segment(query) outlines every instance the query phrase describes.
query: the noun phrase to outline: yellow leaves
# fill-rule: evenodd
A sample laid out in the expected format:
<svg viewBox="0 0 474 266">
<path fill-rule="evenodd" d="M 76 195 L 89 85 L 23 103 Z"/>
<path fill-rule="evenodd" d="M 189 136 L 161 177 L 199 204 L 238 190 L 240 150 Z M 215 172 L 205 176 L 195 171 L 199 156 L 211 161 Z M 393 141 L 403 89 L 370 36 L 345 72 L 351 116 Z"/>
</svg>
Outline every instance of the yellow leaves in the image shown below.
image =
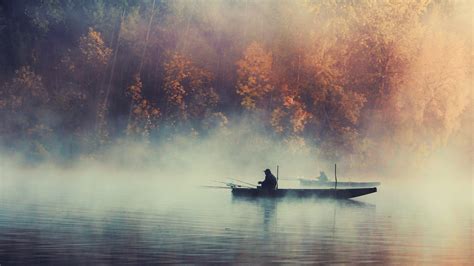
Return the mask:
<svg viewBox="0 0 474 266">
<path fill-rule="evenodd" d="M 0 110 L 1 118 L 3 123 L 0 129 L 4 133 L 10 134 L 15 140 L 22 136 L 26 137 L 30 140 L 49 137 L 51 130 L 47 125 L 42 122 L 42 118 L 38 111 L 44 109 L 51 108 L 48 104 L 50 97 L 42 82 L 42 78 L 31 70 L 29 66 L 25 66 L 15 71 L 15 75 L 12 80 L 3 85 L 0 89 Z"/>
<path fill-rule="evenodd" d="M 49 97 L 48 93 L 44 87 L 41 77 L 32 71 L 29 66 L 24 66 L 15 71 L 15 76 L 12 81 L 5 84 L 2 89 L 3 106 L 13 111 L 23 108 L 31 108 L 40 105 L 45 104 L 49 101 Z"/>
<path fill-rule="evenodd" d="M 342 75 L 341 70 L 337 64 L 338 62 L 327 48 L 326 50 L 325 47 L 318 46 L 313 49 L 313 51 L 305 57 L 304 62 L 305 67 L 309 70 L 311 75 L 313 75 L 315 81 L 323 87 L 327 87 L 333 84 L 339 84 Z"/>
<path fill-rule="evenodd" d="M 248 90 L 248 87 L 254 87 L 252 86 L 256 85 L 257 82 L 256 77 L 250 76 L 247 80 L 247 81 L 249 85 L 246 89 Z"/>
<path fill-rule="evenodd" d="M 167 96 L 167 100 L 170 107 L 170 115 L 180 117 L 176 119 L 186 120 L 188 117 L 201 118 L 211 109 L 215 107 L 219 99 L 211 86 L 211 82 L 213 78 L 212 74 L 207 70 L 197 67 L 185 56 L 178 53 L 169 53 L 168 60 L 164 63 L 165 73 L 165 79 L 164 89 Z"/>
<path fill-rule="evenodd" d="M 152 116 L 158 117 L 160 114 L 159 108 L 152 108 L 151 113 Z"/>
<path fill-rule="evenodd" d="M 112 50 L 108 48 L 102 38 L 101 33 L 89 27 L 88 32 L 79 38 L 79 44 L 77 49 L 68 49 L 61 59 L 58 68 L 58 74 L 60 78 L 67 85 L 61 88 L 61 92 L 55 93 L 55 99 L 59 108 L 63 110 L 69 110 L 73 109 L 77 112 L 87 110 L 95 110 L 96 120 L 96 128 L 101 145 L 106 143 L 109 135 L 107 125 L 108 100 L 104 87 L 109 86 L 108 90 L 110 90 L 110 84 L 105 86 L 104 85 L 106 67 L 109 62 L 111 56 Z M 73 127 L 79 126 L 82 122 L 72 122 Z M 98 97 L 98 101 L 91 100 Z"/>
<path fill-rule="evenodd" d="M 414 55 L 406 67 L 407 70 L 391 80 L 391 85 L 397 90 L 393 90 L 388 102 L 385 115 L 397 129 L 392 133 L 399 138 L 399 142 L 417 151 L 429 151 L 447 142 L 450 136 L 458 129 L 460 118 L 469 103 L 470 95 L 468 80 L 469 62 L 465 55 L 468 54 L 464 42 L 447 28 L 440 27 L 438 17 L 434 17 L 434 23 L 426 27 L 422 39 L 417 43 Z M 430 143 L 421 140 L 430 139 Z"/>
<path fill-rule="evenodd" d="M 141 115 L 142 111 L 142 110 L 141 106 L 135 106 L 133 109 L 133 113 L 136 117 L 137 116 Z"/>
<path fill-rule="evenodd" d="M 106 46 L 102 38 L 100 33 L 91 28 L 90 27 L 88 33 L 85 35 L 80 37 L 79 48 L 83 56 L 85 56 L 87 63 L 93 66 L 105 66 L 109 61 L 112 51 L 111 49 Z"/>
<path fill-rule="evenodd" d="M 304 128 L 306 123 L 312 118 L 312 115 L 299 106 L 294 113 L 292 118 L 291 121 L 291 122 L 293 126 L 293 131 L 294 133 L 298 133 L 302 132 Z"/>
<path fill-rule="evenodd" d="M 305 104 L 301 101 L 301 97 L 298 90 L 294 88 L 290 88 L 287 84 L 283 84 L 279 89 L 281 104 L 274 108 L 271 115 L 271 119 L 270 123 L 276 132 L 282 134 L 289 134 L 293 136 L 296 136 L 303 133 L 306 125 L 313 117 L 313 116 L 309 111 Z"/>
<path fill-rule="evenodd" d="M 276 133 L 282 133 L 284 132 L 284 128 L 282 124 L 282 121 L 287 114 L 283 110 L 282 108 L 278 108 L 274 109 L 271 116 L 271 120 L 270 122 Z"/>
<path fill-rule="evenodd" d="M 273 60 L 271 52 L 266 52 L 262 45 L 256 42 L 252 42 L 247 48 L 244 53 L 243 59 L 239 60 L 236 64 L 238 66 L 237 73 L 238 77 L 237 86 L 237 93 L 243 97 L 241 105 L 248 109 L 253 109 L 257 107 L 257 103 L 261 102 L 265 96 L 273 90 L 273 87 L 271 83 L 272 68 Z"/>
<path fill-rule="evenodd" d="M 288 108 L 289 107 L 293 106 L 295 104 L 294 97 L 290 96 L 284 96 L 283 103 L 284 106 Z"/>
<path fill-rule="evenodd" d="M 132 114 L 131 121 L 127 127 L 127 135 L 141 135 L 144 137 L 148 137 L 152 129 L 157 127 L 157 121 L 161 114 L 160 109 L 152 104 L 149 100 L 144 98 L 142 90 L 143 85 L 141 81 L 140 77 L 137 73 L 134 78 L 134 83 L 127 88 L 127 93 L 132 99 Z"/>
<path fill-rule="evenodd" d="M 253 98 L 246 96 L 244 96 L 241 102 L 241 105 L 245 107 L 246 108 L 251 110 L 256 108 L 256 102 Z"/>
<path fill-rule="evenodd" d="M 139 76 L 140 75 L 135 75 L 134 79 L 134 83 L 127 88 L 127 94 L 131 96 L 133 101 L 136 102 L 140 102 L 142 99 L 142 87 L 143 85 Z"/>
</svg>

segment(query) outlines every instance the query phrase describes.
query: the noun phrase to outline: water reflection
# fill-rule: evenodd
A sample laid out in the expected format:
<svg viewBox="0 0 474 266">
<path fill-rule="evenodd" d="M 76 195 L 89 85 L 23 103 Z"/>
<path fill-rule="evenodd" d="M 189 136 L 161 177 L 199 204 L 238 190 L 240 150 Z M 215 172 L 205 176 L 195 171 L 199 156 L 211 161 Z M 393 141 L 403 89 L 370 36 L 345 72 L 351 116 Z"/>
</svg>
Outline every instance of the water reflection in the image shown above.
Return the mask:
<svg viewBox="0 0 474 266">
<path fill-rule="evenodd" d="M 405 263 L 412 264 L 429 263 L 456 264 L 469 262 L 469 217 L 456 216 L 458 232 L 441 230 L 417 216 L 420 210 L 401 202 L 394 208 L 387 206 L 382 198 L 377 201 L 377 206 L 356 200 L 302 199 L 263 199 L 235 198 L 227 191 L 215 191 L 191 195 L 187 197 L 157 198 L 154 192 L 133 197 L 125 192 L 118 197 L 129 201 L 124 201 L 100 192 L 94 197 L 74 197 L 62 194 L 56 197 L 51 191 L 47 198 L 33 197 L 21 200 L 7 193 L 0 194 L 0 264 L 64 264 L 73 262 L 81 264 L 137 264 L 161 262 L 166 263 L 262 263 L 266 262 L 283 263 Z M 454 248 L 444 242 L 455 244 Z"/>
<path fill-rule="evenodd" d="M 285 199 L 247 198 L 233 197 L 231 203 L 238 209 L 250 214 L 255 214 L 255 217 L 260 217 L 259 222 L 251 226 L 256 226 L 260 231 L 255 234 L 255 238 L 262 238 L 262 244 L 266 247 L 255 247 L 262 256 L 274 257 L 275 262 L 287 263 L 328 262 L 350 263 L 360 250 L 359 242 L 350 239 L 361 237 L 371 229 L 368 228 L 376 222 L 376 209 L 375 205 L 353 200 L 307 199 Z M 345 250 L 346 254 L 341 254 L 340 249 Z M 246 256 L 253 256 L 251 250 Z M 351 254 L 350 250 L 358 251 Z M 282 253 L 275 254 L 276 250 Z"/>
<path fill-rule="evenodd" d="M 257 207 L 256 213 L 261 213 L 263 217 L 262 222 L 263 226 L 262 227 L 262 231 L 264 234 L 264 239 L 268 239 L 268 234 L 273 230 L 270 230 L 271 226 L 275 224 L 277 206 L 282 199 L 260 198 L 254 198 L 236 197 L 232 197 L 232 204 L 241 205 L 248 205 L 244 208 L 252 207 L 253 206 Z"/>
</svg>

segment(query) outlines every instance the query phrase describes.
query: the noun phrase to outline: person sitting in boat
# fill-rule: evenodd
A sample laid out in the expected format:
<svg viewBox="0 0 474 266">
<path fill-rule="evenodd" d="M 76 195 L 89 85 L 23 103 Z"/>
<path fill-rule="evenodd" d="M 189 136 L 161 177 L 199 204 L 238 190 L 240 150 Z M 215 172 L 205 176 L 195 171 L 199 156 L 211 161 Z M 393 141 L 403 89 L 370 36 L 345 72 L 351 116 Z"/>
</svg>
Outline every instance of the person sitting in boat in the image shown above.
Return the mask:
<svg viewBox="0 0 474 266">
<path fill-rule="evenodd" d="M 272 190 L 276 189 L 277 185 L 277 180 L 275 176 L 273 175 L 269 169 L 267 169 L 263 172 L 265 173 L 265 177 L 264 181 L 261 181 L 257 183 L 261 184 L 261 188 L 264 189 Z"/>
<path fill-rule="evenodd" d="M 319 181 L 326 182 L 328 181 L 328 177 L 326 175 L 324 171 L 320 171 Z"/>
</svg>

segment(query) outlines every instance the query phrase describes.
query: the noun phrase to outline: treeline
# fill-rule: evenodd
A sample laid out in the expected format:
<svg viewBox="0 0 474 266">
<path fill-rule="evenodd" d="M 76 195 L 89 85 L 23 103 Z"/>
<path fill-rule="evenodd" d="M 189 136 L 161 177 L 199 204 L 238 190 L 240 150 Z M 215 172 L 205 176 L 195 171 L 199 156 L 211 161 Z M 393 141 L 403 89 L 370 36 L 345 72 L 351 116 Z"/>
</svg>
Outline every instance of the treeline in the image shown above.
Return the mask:
<svg viewBox="0 0 474 266">
<path fill-rule="evenodd" d="M 58 151 L 90 152 L 123 136 L 140 140 L 151 141 L 176 134 L 203 134 L 217 127 L 226 127 L 232 117 L 242 115 L 252 116 L 260 122 L 270 136 L 298 145 L 315 145 L 321 155 L 330 159 L 350 158 L 354 162 L 373 162 L 388 154 L 394 155 L 405 150 L 427 153 L 446 142 L 456 131 L 469 103 L 469 78 L 472 73 L 472 41 L 464 21 L 470 17 L 462 11 L 471 5 L 468 1 L 392 1 L 388 0 L 378 1 L 252 1 L 246 0 L 220 1 L 98 0 L 94 1 L 60 0 L 19 0 L 3 2 L 0 7 L 0 131 L 4 147 L 23 150 L 42 156 Z"/>
</svg>

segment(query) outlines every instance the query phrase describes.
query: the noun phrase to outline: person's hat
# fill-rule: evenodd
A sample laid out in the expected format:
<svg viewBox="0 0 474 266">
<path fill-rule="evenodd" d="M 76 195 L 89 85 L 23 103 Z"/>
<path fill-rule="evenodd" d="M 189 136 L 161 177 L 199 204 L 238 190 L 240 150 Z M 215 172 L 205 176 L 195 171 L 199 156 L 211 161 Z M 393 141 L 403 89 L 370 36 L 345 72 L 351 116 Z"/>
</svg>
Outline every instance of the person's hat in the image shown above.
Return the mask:
<svg viewBox="0 0 474 266">
<path fill-rule="evenodd" d="M 264 171 L 265 173 L 270 172 L 271 172 L 270 169 L 265 169 Z"/>
</svg>

